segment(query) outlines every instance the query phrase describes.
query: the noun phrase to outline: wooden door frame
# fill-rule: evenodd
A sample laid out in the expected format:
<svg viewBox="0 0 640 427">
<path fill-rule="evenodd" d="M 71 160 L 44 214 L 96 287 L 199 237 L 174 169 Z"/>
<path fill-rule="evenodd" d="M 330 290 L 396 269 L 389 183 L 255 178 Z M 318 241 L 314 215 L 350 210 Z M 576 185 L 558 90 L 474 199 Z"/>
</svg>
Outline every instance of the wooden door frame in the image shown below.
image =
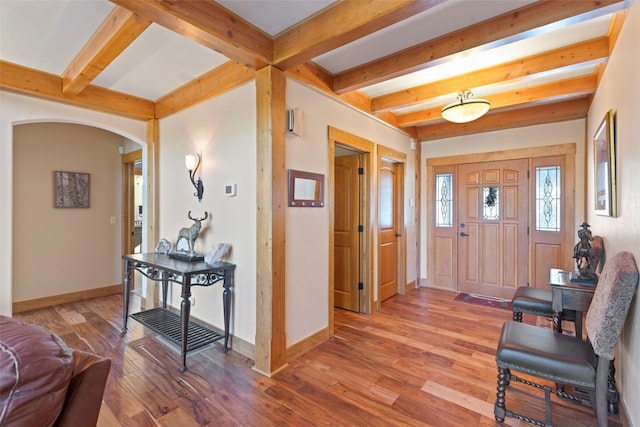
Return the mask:
<svg viewBox="0 0 640 427">
<path fill-rule="evenodd" d="M 122 240 L 122 254 L 128 253 L 128 243 L 132 229 L 132 209 L 134 202 L 134 188 L 135 184 L 132 171 L 136 162 L 142 162 L 142 148 L 122 155 L 122 226 L 122 231 L 123 235 Z"/>
<path fill-rule="evenodd" d="M 379 144 L 377 147 L 377 171 L 380 170 L 384 158 L 398 165 L 399 190 L 395 195 L 395 202 L 397 209 L 397 218 L 399 218 L 397 231 L 400 235 L 398 238 L 398 268 L 397 272 L 398 294 L 404 295 L 406 291 L 406 269 L 406 235 L 404 215 L 404 202 L 405 182 L 406 154 Z M 380 297 L 377 300 L 377 307 L 380 308 L 381 304 Z M 378 236 L 379 230 L 376 220 L 376 236 Z M 376 176 L 377 187 L 379 185 L 379 181 Z M 381 293 L 378 287 L 377 294 Z"/>
<path fill-rule="evenodd" d="M 375 147 L 373 142 L 334 127 L 328 126 L 328 199 L 327 203 L 329 219 L 329 243 L 328 247 L 329 275 L 329 302 L 328 306 L 329 322 L 329 334 L 334 335 L 334 293 L 335 285 L 334 280 L 335 266 L 334 249 L 335 251 L 334 232 L 335 226 L 334 219 L 335 209 L 333 197 L 335 190 L 335 148 L 337 144 L 358 153 L 362 156 L 362 166 L 364 171 L 361 189 L 361 213 L 363 229 L 361 240 L 360 259 L 361 278 L 363 285 L 360 308 L 362 313 L 371 314 L 374 308 L 373 291 L 373 253 L 372 246 L 374 229 L 372 220 L 371 205 L 373 198 L 373 188 L 372 181 L 374 177 L 373 158 Z"/>
<path fill-rule="evenodd" d="M 435 224 L 435 207 L 434 203 L 435 191 L 432 184 L 434 179 L 434 166 L 449 166 L 467 163 L 476 163 L 505 160 L 528 159 L 543 157 L 564 156 L 564 179 L 562 198 L 564 208 L 563 235 L 562 241 L 565 248 L 573 248 L 573 234 L 575 211 L 575 163 L 576 143 L 571 143 L 554 145 L 534 147 L 493 152 L 479 153 L 426 159 L 426 167 L 425 171 L 427 200 L 426 205 L 427 253 L 427 286 L 435 282 L 434 272 L 435 258 L 435 238 L 434 234 Z M 564 268 L 572 269 L 571 251 L 565 251 L 563 259 Z M 533 262 L 533 240 L 529 237 L 528 252 L 528 261 L 531 266 Z M 529 227 L 534 227 L 535 215 L 529 215 Z M 528 280 L 531 284 L 533 271 L 529 267 Z M 534 194 L 530 190 L 529 199 Z M 535 204 L 530 204 L 531 210 Z M 530 189 L 532 184 L 530 179 Z"/>
</svg>

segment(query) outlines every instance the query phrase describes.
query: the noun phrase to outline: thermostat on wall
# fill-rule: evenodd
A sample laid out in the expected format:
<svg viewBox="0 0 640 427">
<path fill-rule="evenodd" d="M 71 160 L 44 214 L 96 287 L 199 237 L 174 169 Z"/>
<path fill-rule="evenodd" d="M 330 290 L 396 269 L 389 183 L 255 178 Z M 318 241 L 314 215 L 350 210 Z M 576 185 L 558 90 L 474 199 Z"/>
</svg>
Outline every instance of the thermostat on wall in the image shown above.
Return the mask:
<svg viewBox="0 0 640 427">
<path fill-rule="evenodd" d="M 231 197 L 236 195 L 236 184 L 226 184 L 224 188 L 225 196 Z"/>
</svg>

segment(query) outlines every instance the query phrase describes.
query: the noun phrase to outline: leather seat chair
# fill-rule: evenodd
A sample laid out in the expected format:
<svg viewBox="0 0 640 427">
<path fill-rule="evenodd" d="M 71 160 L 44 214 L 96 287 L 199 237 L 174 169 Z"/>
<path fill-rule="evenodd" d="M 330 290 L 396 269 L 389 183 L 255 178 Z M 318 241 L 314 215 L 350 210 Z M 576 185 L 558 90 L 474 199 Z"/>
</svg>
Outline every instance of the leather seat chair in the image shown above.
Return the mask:
<svg viewBox="0 0 640 427">
<path fill-rule="evenodd" d="M 549 289 L 543 289 L 523 286 L 517 289 L 512 299 L 513 320 L 522 322 L 523 313 L 525 313 L 540 317 L 551 318 L 553 314 L 552 307 L 552 291 Z M 602 237 L 595 235 L 591 243 L 592 250 L 591 265 L 592 271 L 596 272 L 603 255 L 603 242 Z M 574 322 L 576 334 L 577 338 L 582 338 L 582 331 L 583 327 L 582 322 L 583 318 L 583 314 L 574 310 L 563 310 L 562 315 L 563 321 L 569 321 Z"/>
<path fill-rule="evenodd" d="M 69 348 L 60 337 L 41 327 L 23 322 L 6 316 L 0 316 L 0 427 L 44 427 L 48 426 L 63 427 L 95 427 L 97 422 L 103 395 L 111 363 L 110 359 Z"/>
<path fill-rule="evenodd" d="M 615 349 L 637 285 L 639 274 L 633 255 L 629 252 L 619 252 L 605 264 L 589 310 L 586 317 L 587 340 L 554 332 L 553 330 L 513 321 L 506 322 L 503 327 L 496 354 L 498 374 L 497 396 L 494 408 L 495 419 L 501 423 L 508 416 L 538 425 L 551 426 L 551 394 L 574 401 L 585 403 L 584 399 L 575 390 L 589 394 L 587 403 L 595 410 L 599 427 L 607 426 L 607 390 L 610 361 L 614 359 Z M 506 408 L 506 390 L 513 380 L 545 390 L 546 418 L 544 423 Z M 529 378 L 525 379 L 513 375 L 514 370 L 547 382 L 540 385 Z M 574 389 L 572 393 L 566 392 L 570 386 Z"/>
</svg>

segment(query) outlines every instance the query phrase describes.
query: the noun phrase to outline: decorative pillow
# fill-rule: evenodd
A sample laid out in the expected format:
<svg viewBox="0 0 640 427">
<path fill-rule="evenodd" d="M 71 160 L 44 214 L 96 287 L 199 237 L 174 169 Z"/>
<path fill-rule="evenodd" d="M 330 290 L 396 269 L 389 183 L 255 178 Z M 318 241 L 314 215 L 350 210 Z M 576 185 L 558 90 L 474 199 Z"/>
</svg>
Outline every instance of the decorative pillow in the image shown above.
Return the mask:
<svg viewBox="0 0 640 427">
<path fill-rule="evenodd" d="M 28 324 L 6 316 L 0 316 L 0 425 L 4 427 L 51 426 L 57 418 L 63 406 L 67 390 L 73 372 L 73 354 L 60 337 L 39 326 Z"/>
</svg>

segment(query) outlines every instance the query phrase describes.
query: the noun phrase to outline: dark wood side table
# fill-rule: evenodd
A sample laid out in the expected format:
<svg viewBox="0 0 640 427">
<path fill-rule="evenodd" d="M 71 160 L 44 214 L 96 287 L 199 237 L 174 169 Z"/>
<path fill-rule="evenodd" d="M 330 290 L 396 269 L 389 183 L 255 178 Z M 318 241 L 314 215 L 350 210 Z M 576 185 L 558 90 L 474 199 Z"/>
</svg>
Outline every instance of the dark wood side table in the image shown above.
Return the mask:
<svg viewBox="0 0 640 427">
<path fill-rule="evenodd" d="M 231 289 L 234 284 L 234 271 L 236 266 L 230 263 L 220 262 L 210 265 L 203 261 L 193 262 L 173 258 L 166 254 L 153 253 L 123 255 L 123 259 L 125 263 L 124 273 L 123 300 L 123 325 L 122 332 L 126 332 L 129 307 L 131 284 L 131 277 L 133 270 L 137 270 L 146 277 L 152 280 L 161 282 L 163 297 L 163 309 L 166 309 L 166 299 L 169 282 L 181 284 L 181 298 L 180 319 L 181 333 L 180 338 L 182 362 L 181 371 L 187 371 L 186 361 L 189 327 L 191 286 L 210 286 L 222 280 L 223 289 L 224 335 L 219 337 L 224 339 L 223 352 L 228 350 L 230 316 L 231 312 Z"/>
<path fill-rule="evenodd" d="M 551 269 L 550 276 L 550 284 L 552 292 L 553 330 L 562 334 L 562 311 L 565 309 L 576 310 L 576 317 L 587 311 L 591 303 L 596 288 L 596 284 L 587 284 L 571 282 L 571 278 L 576 277 L 578 273 L 574 272 L 556 269 Z M 615 369 L 614 360 L 612 360 L 609 367 L 607 400 L 609 413 L 614 414 L 618 414 L 618 408 L 619 396 L 615 382 Z"/>
<path fill-rule="evenodd" d="M 562 333 L 562 311 L 565 309 L 577 311 L 576 317 L 587 311 L 590 305 L 595 289 L 595 284 L 586 284 L 571 282 L 571 278 L 575 277 L 578 273 L 557 269 L 551 269 L 550 276 L 550 284 L 552 291 L 553 327 L 555 331 Z M 582 331 L 576 331 L 576 335 L 580 338 Z M 582 321 L 577 322 L 581 328 Z"/>
</svg>

